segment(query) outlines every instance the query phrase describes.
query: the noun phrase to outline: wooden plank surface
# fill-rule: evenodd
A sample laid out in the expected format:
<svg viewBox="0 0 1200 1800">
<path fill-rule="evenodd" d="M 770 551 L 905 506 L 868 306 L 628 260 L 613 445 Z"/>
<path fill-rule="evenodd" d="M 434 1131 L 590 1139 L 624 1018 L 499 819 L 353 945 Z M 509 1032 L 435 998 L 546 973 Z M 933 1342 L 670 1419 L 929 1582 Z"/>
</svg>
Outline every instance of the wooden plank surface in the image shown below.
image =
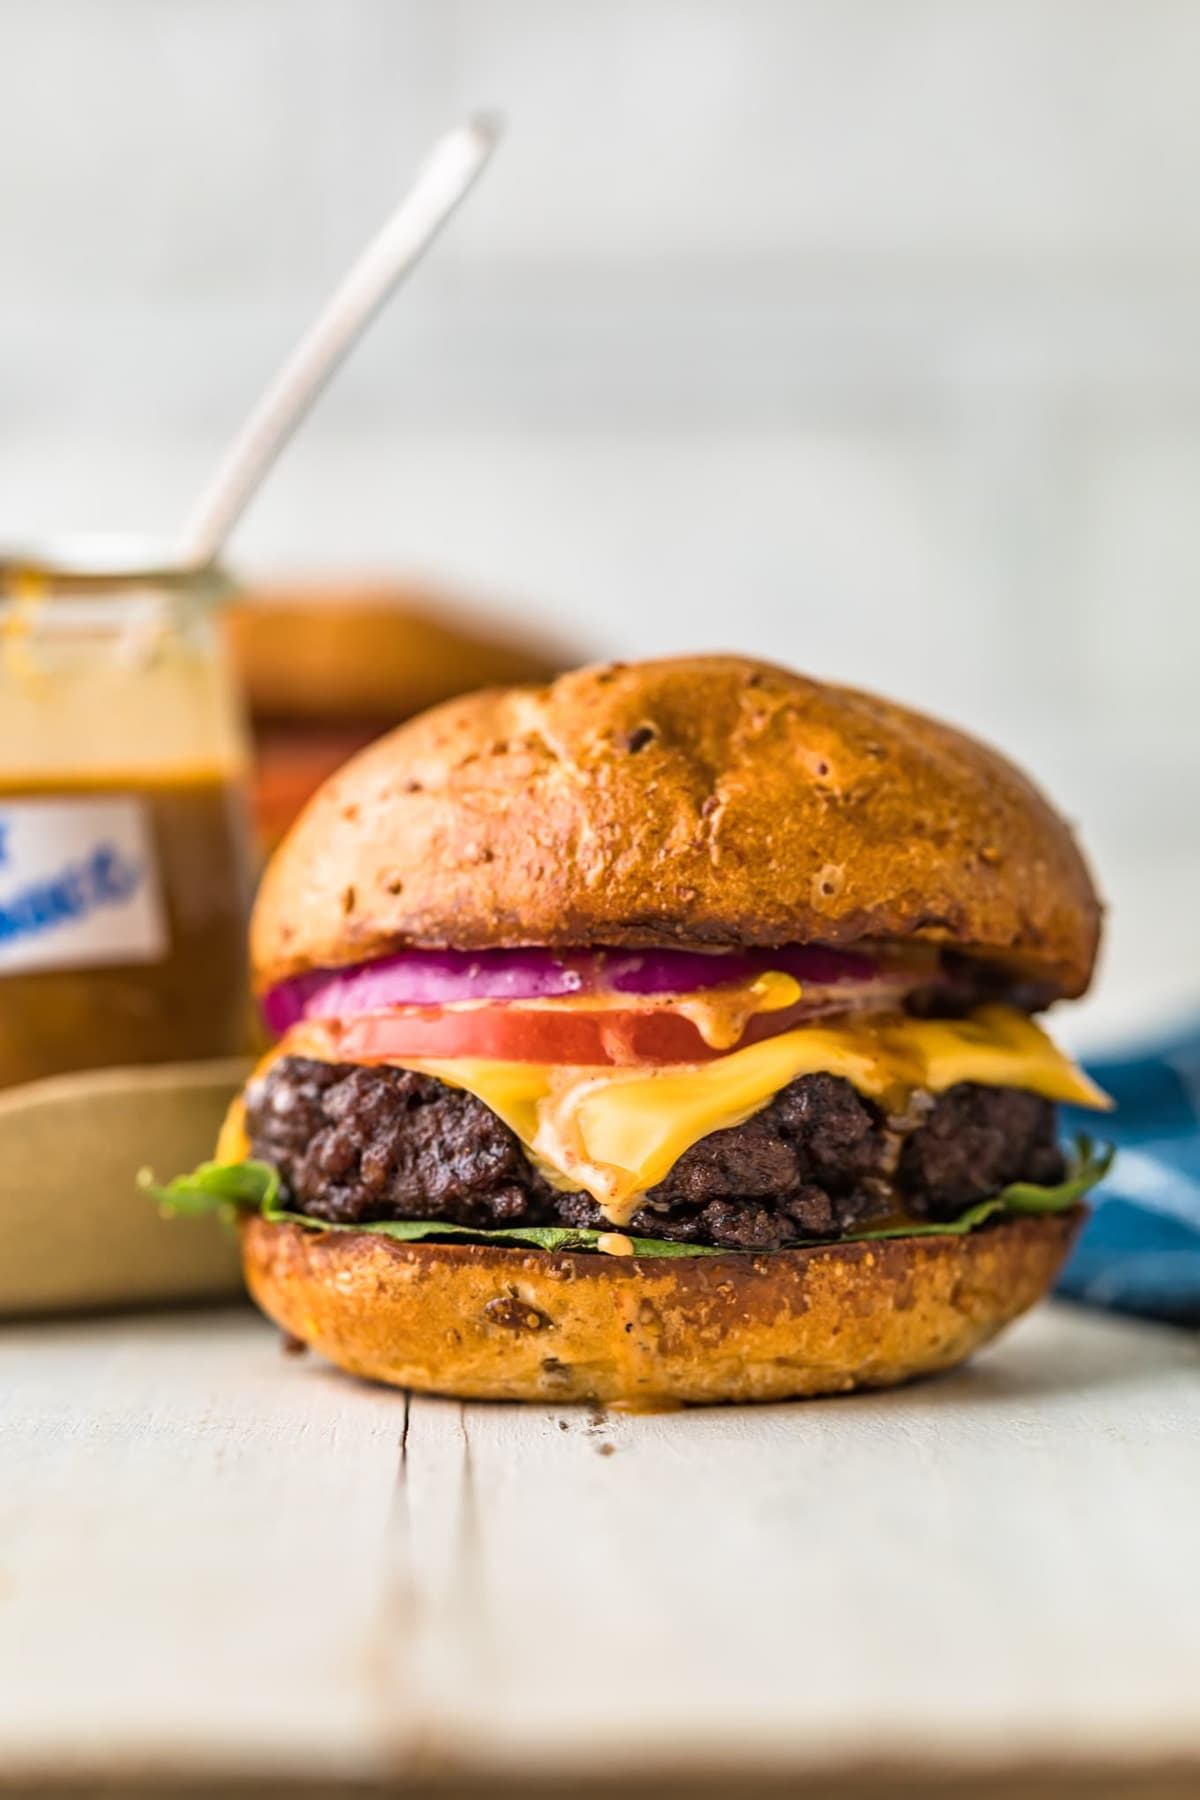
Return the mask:
<svg viewBox="0 0 1200 1800">
<path fill-rule="evenodd" d="M 768 1408 L 635 1416 L 412 1399 L 340 1378 L 311 1357 L 287 1358 L 271 1330 L 246 1311 L 13 1326 L 0 1331 L 0 1771 L 8 1778 L 114 1777 L 145 1768 L 182 1776 L 413 1778 L 431 1770 L 529 1779 L 682 1770 L 817 1775 L 874 1765 L 934 1770 L 1110 1762 L 1148 1771 L 1172 1760 L 1200 1769 L 1200 1343 L 1188 1335 L 1058 1308 L 1042 1310 L 964 1373 L 895 1394 Z"/>
</svg>

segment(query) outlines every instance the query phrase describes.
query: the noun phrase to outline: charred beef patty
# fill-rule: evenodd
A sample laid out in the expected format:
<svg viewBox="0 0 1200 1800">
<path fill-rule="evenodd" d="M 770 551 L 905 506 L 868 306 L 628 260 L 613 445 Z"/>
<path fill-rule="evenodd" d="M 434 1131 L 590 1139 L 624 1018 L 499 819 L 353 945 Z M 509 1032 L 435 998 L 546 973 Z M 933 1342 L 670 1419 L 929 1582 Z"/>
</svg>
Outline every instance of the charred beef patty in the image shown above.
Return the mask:
<svg viewBox="0 0 1200 1800">
<path fill-rule="evenodd" d="M 1017 1179 L 1051 1186 L 1064 1176 L 1052 1103 L 1023 1091 L 960 1083 L 900 1120 L 890 1118 L 843 1079 L 816 1073 L 796 1080 L 746 1122 L 708 1135 L 685 1153 L 662 1182 L 646 1193 L 628 1228 L 632 1233 L 744 1250 L 770 1250 L 844 1235 L 899 1210 L 917 1219 L 948 1220 Z M 476 1097 L 423 1074 L 286 1056 L 247 1088 L 246 1123 L 252 1154 L 278 1169 L 290 1207 L 313 1218 L 344 1224 L 397 1219 L 435 1220 L 484 1230 L 519 1224 L 605 1228 L 606 1222 L 590 1195 L 554 1189 L 528 1160 L 516 1135 Z"/>
</svg>

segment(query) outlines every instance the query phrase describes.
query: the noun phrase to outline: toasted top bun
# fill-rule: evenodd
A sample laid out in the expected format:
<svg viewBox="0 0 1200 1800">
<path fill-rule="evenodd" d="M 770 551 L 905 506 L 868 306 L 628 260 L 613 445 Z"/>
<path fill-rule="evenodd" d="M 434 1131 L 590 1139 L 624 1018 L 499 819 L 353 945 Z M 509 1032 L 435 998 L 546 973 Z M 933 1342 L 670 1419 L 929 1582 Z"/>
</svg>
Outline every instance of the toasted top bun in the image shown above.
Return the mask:
<svg viewBox="0 0 1200 1800">
<path fill-rule="evenodd" d="M 1084 990 L 1098 946 L 1099 904 L 1089 873 L 1067 826 L 1030 782 L 999 755 L 953 729 L 880 699 L 738 657 L 715 656 L 585 668 L 542 688 L 479 693 L 456 700 L 401 727 L 352 759 L 312 800 L 269 865 L 252 924 L 252 955 L 260 987 L 313 967 L 344 965 L 401 948 L 611 945 L 728 947 L 915 938 L 1007 960 L 1066 996 Z"/>
<path fill-rule="evenodd" d="M 261 588 L 228 609 L 224 618 L 233 657 L 254 719 L 313 722 L 375 720 L 382 727 L 462 692 L 489 685 L 545 680 L 564 664 L 553 652 L 461 611 L 433 593 L 384 583 L 353 582 Z"/>
</svg>

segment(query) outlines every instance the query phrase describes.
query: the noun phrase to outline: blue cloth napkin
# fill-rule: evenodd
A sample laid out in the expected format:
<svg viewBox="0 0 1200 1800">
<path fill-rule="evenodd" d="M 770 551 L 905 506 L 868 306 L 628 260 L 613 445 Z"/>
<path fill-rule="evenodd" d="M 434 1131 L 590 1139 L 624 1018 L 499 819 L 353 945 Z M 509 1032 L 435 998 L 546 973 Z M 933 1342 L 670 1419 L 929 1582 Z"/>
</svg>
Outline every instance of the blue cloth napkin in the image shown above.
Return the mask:
<svg viewBox="0 0 1200 1800">
<path fill-rule="evenodd" d="M 1087 1303 L 1195 1327 L 1200 1326 L 1200 1028 L 1193 1028 L 1129 1058 L 1089 1061 L 1088 1071 L 1117 1103 L 1117 1112 L 1105 1118 L 1064 1108 L 1065 1130 L 1088 1132 L 1116 1143 L 1118 1154 L 1110 1174 L 1088 1198 L 1093 1214 L 1060 1280 L 1059 1293 Z"/>
</svg>

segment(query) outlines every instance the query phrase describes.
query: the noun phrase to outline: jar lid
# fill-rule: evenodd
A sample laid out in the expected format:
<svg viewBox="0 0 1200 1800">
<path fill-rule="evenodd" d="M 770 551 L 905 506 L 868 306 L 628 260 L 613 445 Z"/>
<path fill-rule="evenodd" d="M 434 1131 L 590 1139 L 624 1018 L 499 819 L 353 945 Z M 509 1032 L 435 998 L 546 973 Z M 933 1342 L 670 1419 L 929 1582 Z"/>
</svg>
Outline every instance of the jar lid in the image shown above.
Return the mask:
<svg viewBox="0 0 1200 1800">
<path fill-rule="evenodd" d="M 150 539 L 121 535 L 93 535 L 64 538 L 40 545 L 0 549 L 0 599 L 24 598 L 41 587 L 58 594 L 110 594 L 138 586 L 187 595 L 211 603 L 234 592 L 235 582 L 221 566 L 213 563 L 198 566 L 180 563 L 172 546 Z"/>
</svg>

